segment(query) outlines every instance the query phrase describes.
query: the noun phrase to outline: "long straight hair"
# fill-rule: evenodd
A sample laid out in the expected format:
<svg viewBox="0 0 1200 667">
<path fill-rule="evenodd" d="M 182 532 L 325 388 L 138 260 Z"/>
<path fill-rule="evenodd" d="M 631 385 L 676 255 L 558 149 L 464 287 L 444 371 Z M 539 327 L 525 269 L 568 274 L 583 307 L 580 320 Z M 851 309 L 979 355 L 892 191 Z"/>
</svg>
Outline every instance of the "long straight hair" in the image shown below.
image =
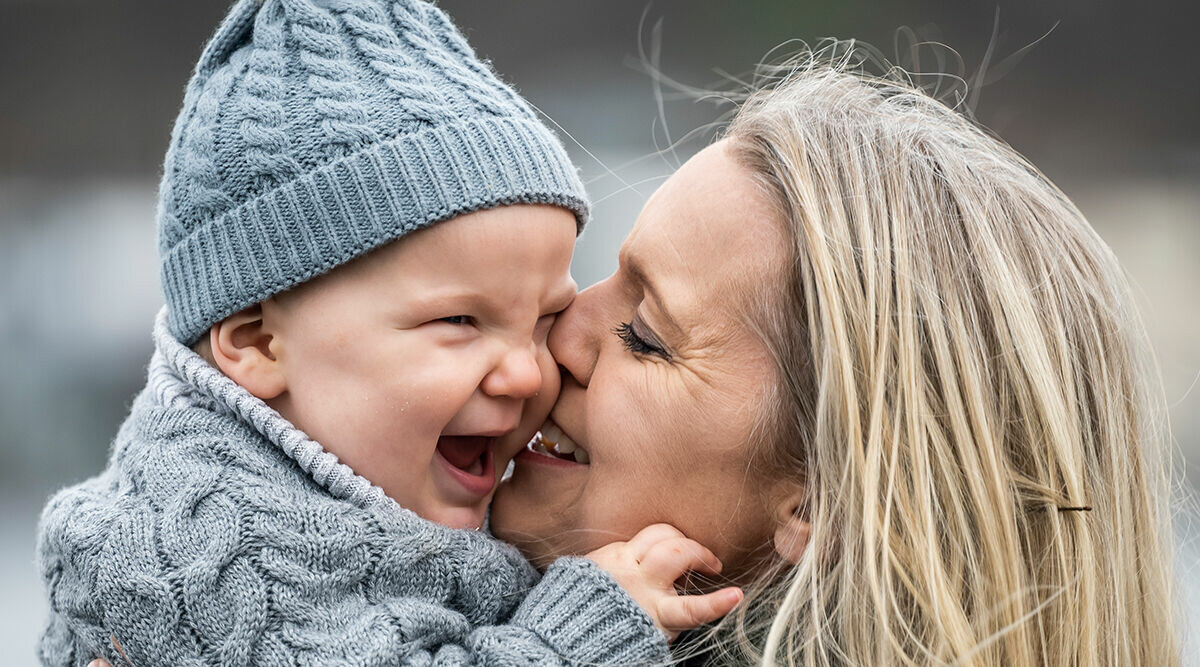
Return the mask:
<svg viewBox="0 0 1200 667">
<path fill-rule="evenodd" d="M 1113 253 L 1064 194 L 1017 152 L 917 86 L 898 69 L 873 77 L 847 66 L 852 59 L 805 52 L 741 105 L 725 136 L 773 202 L 790 243 L 790 260 L 779 281 L 766 289 L 758 323 L 775 360 L 777 380 L 765 421 L 764 474 L 791 476 L 805 484 L 811 539 L 801 562 L 764 573 L 741 611 L 717 628 L 727 660 L 792 665 L 1173 665 L 1179 662 L 1168 506 L 1170 467 L 1161 391 L 1130 291 Z"/>
</svg>

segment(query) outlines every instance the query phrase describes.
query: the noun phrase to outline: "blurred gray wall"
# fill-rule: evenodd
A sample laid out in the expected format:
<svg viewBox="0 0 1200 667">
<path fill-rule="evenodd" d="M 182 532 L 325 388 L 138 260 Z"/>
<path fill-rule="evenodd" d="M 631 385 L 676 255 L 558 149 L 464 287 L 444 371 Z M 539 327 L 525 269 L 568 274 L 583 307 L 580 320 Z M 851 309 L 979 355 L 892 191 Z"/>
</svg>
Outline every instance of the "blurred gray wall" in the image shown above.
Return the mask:
<svg viewBox="0 0 1200 667">
<path fill-rule="evenodd" d="M 560 126 L 596 200 L 595 218 L 579 245 L 574 269 L 582 286 L 604 277 L 615 265 L 615 250 L 645 199 L 672 168 L 703 144 L 694 140 L 661 155 L 657 149 L 716 118 L 712 104 L 667 98 L 660 115 L 651 78 L 639 71 L 639 57 L 661 47 L 660 69 L 673 79 L 701 87 L 750 70 L 769 49 L 794 38 L 854 37 L 876 45 L 890 57 L 901 25 L 955 48 L 966 65 L 944 67 L 972 76 L 991 45 L 994 65 L 1048 34 L 996 80 L 981 88 L 977 117 L 1033 160 L 1076 200 L 1129 269 L 1158 352 L 1176 438 L 1193 486 L 1200 477 L 1200 131 L 1196 11 L 1183 0 L 1133 3 L 1113 0 L 1032 0 L 994 3 L 971 0 L 830 0 L 757 2 L 522 0 L 445 0 L 442 4 L 464 29 L 475 48 Z M 45 607 L 32 564 L 33 531 L 39 507 L 53 490 L 100 470 L 111 438 L 140 382 L 150 350 L 148 331 L 161 300 L 157 286 L 153 215 L 158 170 L 187 77 L 204 41 L 226 9 L 224 0 L 0 0 L 0 413 L 0 638 L 19 664 L 29 664 Z M 1194 610 L 1200 607 L 1194 531 L 1182 529 L 1183 573 Z"/>
</svg>

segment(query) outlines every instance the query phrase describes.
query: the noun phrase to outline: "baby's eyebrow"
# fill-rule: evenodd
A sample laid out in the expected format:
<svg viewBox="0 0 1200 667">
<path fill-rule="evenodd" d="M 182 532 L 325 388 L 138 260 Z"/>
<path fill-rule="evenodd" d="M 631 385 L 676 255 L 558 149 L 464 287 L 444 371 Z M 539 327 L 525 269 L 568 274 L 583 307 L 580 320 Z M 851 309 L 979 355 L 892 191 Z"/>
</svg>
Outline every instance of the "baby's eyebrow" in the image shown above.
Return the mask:
<svg viewBox="0 0 1200 667">
<path fill-rule="evenodd" d="M 473 303 L 479 301 L 481 296 L 478 292 L 468 289 L 435 287 L 421 293 L 403 295 L 409 306 L 432 308 L 467 303 Z"/>
</svg>

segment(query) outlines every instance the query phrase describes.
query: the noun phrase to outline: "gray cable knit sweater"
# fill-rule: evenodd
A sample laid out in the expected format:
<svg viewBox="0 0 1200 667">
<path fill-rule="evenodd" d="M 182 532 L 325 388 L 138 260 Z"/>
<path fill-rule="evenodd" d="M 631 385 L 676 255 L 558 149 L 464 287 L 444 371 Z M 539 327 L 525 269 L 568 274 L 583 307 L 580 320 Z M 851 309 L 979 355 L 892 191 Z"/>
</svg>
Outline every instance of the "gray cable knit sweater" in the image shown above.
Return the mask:
<svg viewBox="0 0 1200 667">
<path fill-rule="evenodd" d="M 670 660 L 665 639 L 635 602 L 605 573 L 585 559 L 561 558 L 541 579 L 513 548 L 480 533 L 450 529 L 424 520 L 402 508 L 269 408 L 172 338 L 160 314 L 148 382 L 115 440 L 108 467 L 99 476 L 58 493 L 43 511 L 37 552 L 52 611 L 38 651 L 44 665 L 81 665 L 101 655 L 117 666 L 126 664 L 117 645 L 134 665 L 405 665 L 651 664 Z"/>
</svg>

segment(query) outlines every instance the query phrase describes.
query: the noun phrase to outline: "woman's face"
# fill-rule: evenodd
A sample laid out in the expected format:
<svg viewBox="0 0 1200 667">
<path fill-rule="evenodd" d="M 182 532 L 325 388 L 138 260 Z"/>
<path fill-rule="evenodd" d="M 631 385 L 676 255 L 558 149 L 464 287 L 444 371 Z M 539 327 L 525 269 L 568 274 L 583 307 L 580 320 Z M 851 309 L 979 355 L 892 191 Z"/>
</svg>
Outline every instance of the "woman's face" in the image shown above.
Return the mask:
<svg viewBox="0 0 1200 667">
<path fill-rule="evenodd" d="M 668 522 L 713 550 L 725 563 L 724 575 L 736 577 L 768 551 L 774 527 L 773 488 L 758 472 L 749 438 L 773 372 L 764 346 L 746 326 L 742 311 L 749 296 L 782 266 L 784 242 L 765 198 L 722 141 L 694 156 L 654 194 L 620 251 L 620 268 L 609 278 L 578 295 L 572 306 L 558 317 L 548 343 L 563 371 L 562 391 L 549 419 L 586 454 L 587 465 L 528 451 L 519 454 L 513 476 L 496 492 L 490 522 L 496 536 L 516 544 L 536 563 L 544 564 L 558 555 L 587 552 L 615 540 L 625 540 L 650 523 Z"/>
</svg>

